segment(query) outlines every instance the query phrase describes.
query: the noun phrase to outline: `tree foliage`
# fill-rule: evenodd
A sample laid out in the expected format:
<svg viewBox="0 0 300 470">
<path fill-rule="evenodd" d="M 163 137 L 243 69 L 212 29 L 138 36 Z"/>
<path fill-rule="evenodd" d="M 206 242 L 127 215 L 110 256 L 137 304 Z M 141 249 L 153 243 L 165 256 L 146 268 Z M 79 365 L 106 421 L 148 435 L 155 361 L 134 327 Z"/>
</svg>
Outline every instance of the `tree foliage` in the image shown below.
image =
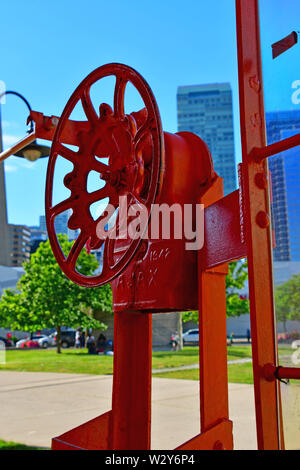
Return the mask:
<svg viewBox="0 0 300 470">
<path fill-rule="evenodd" d="M 244 314 L 249 313 L 249 300 L 240 296 L 239 291 L 243 288 L 248 277 L 248 266 L 246 260 L 241 260 L 239 261 L 235 261 L 229 264 L 229 271 L 226 277 L 225 292 L 226 290 L 226 313 L 228 317 L 237 316 Z M 199 321 L 199 315 L 197 310 L 192 312 L 184 312 L 182 316 L 184 322 L 191 321 L 198 323 Z"/>
<path fill-rule="evenodd" d="M 61 270 L 52 252 L 49 241 L 41 243 L 35 253 L 31 255 L 30 261 L 23 264 L 25 273 L 19 281 L 15 290 L 7 289 L 2 296 L 0 303 L 0 326 L 13 329 L 34 332 L 46 328 L 54 327 L 60 330 L 62 326 L 105 329 L 106 325 L 93 318 L 93 310 L 98 309 L 108 312 L 112 312 L 112 297 L 110 285 L 106 285 L 99 288 L 87 288 L 79 286 L 70 281 Z M 79 254 L 78 263 L 82 275 L 91 275 L 97 267 L 98 263 L 94 255 L 87 253 L 85 249 Z M 65 235 L 58 235 L 62 250 L 66 255 L 74 242 L 69 242 Z"/>
<path fill-rule="evenodd" d="M 275 307 L 277 320 L 283 322 L 284 326 L 287 320 L 296 320 L 300 321 L 300 273 L 292 276 L 289 280 L 279 286 L 275 290 Z"/>
<path fill-rule="evenodd" d="M 244 287 L 246 282 L 248 278 L 248 265 L 246 259 L 241 261 L 236 261 L 229 264 L 229 272 L 226 278 L 226 313 L 228 317 L 237 316 L 244 314 L 249 313 L 249 300 L 240 296 L 239 291 Z"/>
</svg>

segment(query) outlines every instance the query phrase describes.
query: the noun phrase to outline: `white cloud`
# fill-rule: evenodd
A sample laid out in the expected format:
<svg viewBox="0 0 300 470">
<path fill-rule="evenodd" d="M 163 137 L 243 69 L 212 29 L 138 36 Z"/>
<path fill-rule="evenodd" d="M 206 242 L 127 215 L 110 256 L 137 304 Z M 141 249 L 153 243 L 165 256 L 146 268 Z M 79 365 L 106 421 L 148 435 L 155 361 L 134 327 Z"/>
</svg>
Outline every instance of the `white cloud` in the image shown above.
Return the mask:
<svg viewBox="0 0 300 470">
<path fill-rule="evenodd" d="M 5 147 L 9 147 L 18 142 L 21 138 L 22 137 L 11 135 L 9 135 L 5 134 L 4 136 L 3 134 L 3 146 Z"/>
<path fill-rule="evenodd" d="M 13 165 L 9 163 L 5 162 L 5 172 L 14 172 L 18 170 L 17 166 Z"/>
<path fill-rule="evenodd" d="M 37 166 L 34 162 L 29 161 L 24 158 L 19 158 L 20 162 L 19 163 L 21 167 L 22 165 L 22 168 L 34 169 L 38 167 Z"/>
<path fill-rule="evenodd" d="M 23 171 L 27 169 L 31 170 L 37 168 L 37 166 L 35 162 L 31 162 L 25 159 L 26 158 L 21 158 L 12 156 L 8 158 L 9 162 L 6 159 L 5 164 L 5 171 L 11 172 L 20 170 Z"/>
<path fill-rule="evenodd" d="M 2 120 L 2 127 L 3 129 L 12 128 L 18 128 L 19 126 L 17 122 L 13 121 Z"/>
</svg>

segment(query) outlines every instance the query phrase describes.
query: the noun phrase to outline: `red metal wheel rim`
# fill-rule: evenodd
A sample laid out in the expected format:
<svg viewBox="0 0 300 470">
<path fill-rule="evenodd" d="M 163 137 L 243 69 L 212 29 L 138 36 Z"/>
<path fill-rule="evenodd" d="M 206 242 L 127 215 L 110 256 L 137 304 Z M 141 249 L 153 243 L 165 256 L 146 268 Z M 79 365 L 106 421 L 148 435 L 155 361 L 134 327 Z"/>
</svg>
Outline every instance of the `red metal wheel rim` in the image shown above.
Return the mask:
<svg viewBox="0 0 300 470">
<path fill-rule="evenodd" d="M 70 280 L 82 286 L 91 287 L 99 286 L 111 281 L 125 269 L 135 254 L 141 242 L 141 238 L 132 239 L 123 256 L 111 267 L 107 261 L 113 249 L 114 241 L 108 238 L 104 242 L 103 268 L 100 274 L 87 277 L 76 270 L 76 263 L 81 252 L 88 240 L 92 240 L 95 245 L 95 226 L 99 220 L 92 222 L 88 217 L 88 211 L 91 204 L 90 199 L 98 197 L 102 200 L 105 196 L 105 191 L 110 191 L 109 199 L 115 199 L 117 194 L 106 184 L 103 188 L 88 195 L 83 189 L 87 179 L 88 172 L 94 169 L 95 157 L 94 151 L 86 143 L 80 148 L 77 154 L 63 145 L 60 138 L 65 125 L 77 103 L 81 101 L 84 110 L 89 124 L 90 135 L 99 124 L 100 119 L 91 101 L 89 92 L 92 85 L 104 77 L 115 76 L 114 103 L 113 117 L 123 122 L 126 118 L 124 107 L 124 94 L 127 83 L 131 83 L 137 90 L 145 104 L 147 115 L 146 121 L 137 131 L 132 140 L 135 151 L 144 135 L 150 132 L 153 145 L 150 180 L 146 200 L 142 201 L 147 207 L 150 221 L 151 208 L 160 189 L 162 180 L 164 159 L 163 134 L 159 112 L 154 96 L 149 86 L 140 74 L 133 69 L 125 65 L 112 63 L 100 67 L 87 76 L 76 89 L 70 98 L 62 114 L 55 132 L 48 164 L 46 184 L 45 212 L 49 239 L 54 255 L 62 270 Z M 63 253 L 56 235 L 54 223 L 57 215 L 68 209 L 72 209 L 73 213 L 69 220 L 69 228 L 77 227 L 79 223 L 85 222 L 85 225 L 80 227 L 81 232 L 67 257 Z M 53 205 L 53 181 L 55 165 L 59 155 L 73 163 L 74 168 L 71 173 L 65 176 L 64 185 L 71 190 L 71 196 L 58 204 Z M 96 171 L 101 172 L 101 163 L 95 163 Z M 128 192 L 132 201 L 136 197 Z M 74 187 L 81 187 L 76 193 Z"/>
</svg>

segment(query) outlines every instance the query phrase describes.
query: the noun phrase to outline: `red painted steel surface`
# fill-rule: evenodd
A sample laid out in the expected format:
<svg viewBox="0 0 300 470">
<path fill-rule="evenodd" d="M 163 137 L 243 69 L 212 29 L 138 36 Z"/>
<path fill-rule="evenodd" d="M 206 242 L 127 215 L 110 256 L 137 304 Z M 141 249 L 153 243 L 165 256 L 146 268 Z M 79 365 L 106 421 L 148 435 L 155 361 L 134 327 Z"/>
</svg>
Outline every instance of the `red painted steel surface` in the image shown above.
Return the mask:
<svg viewBox="0 0 300 470">
<path fill-rule="evenodd" d="M 223 198 L 222 181 L 214 172 L 210 153 L 202 140 L 189 133 L 163 134 L 157 123 L 158 147 L 146 140 L 141 153 L 143 161 L 155 165 L 155 174 L 152 201 L 171 204 L 201 203 L 205 205 L 205 244 L 198 252 L 186 252 L 183 240 L 145 240 L 131 252 L 129 240 L 117 241 L 114 247 L 113 260 L 116 266 L 128 254 L 127 261 L 114 274 L 119 277 L 112 282 L 115 311 L 115 348 L 112 411 L 53 440 L 53 448 L 149 449 L 151 432 L 151 313 L 199 308 L 200 419 L 201 433 L 176 449 L 233 449 L 232 424 L 228 415 L 228 393 L 225 280 L 228 262 L 248 256 L 254 380 L 258 449 L 278 449 L 284 447 L 281 417 L 281 405 L 277 379 L 298 374 L 299 370 L 278 367 L 277 360 L 272 279 L 271 236 L 268 170 L 265 158 L 279 149 L 278 145 L 265 147 L 265 133 L 262 78 L 260 56 L 258 5 L 256 0 L 236 1 L 241 128 L 243 162 L 239 167 L 240 189 Z M 60 127 L 55 132 L 54 142 L 69 143 L 80 142 L 79 135 L 89 132 L 87 124 L 68 120 L 70 112 L 66 111 Z M 117 82 L 115 97 L 116 116 L 122 115 L 128 122 L 135 122 L 134 135 L 141 135 L 147 121 L 144 110 L 125 117 L 122 112 L 124 89 L 121 77 Z M 35 119 L 39 124 L 40 136 L 52 139 L 56 123 L 55 118 L 48 118 L 36 112 Z M 87 100 L 88 94 L 80 95 L 90 122 L 94 118 Z M 279 148 L 298 145 L 298 138 L 286 139 Z M 110 130 L 101 123 L 101 130 L 108 136 Z M 156 117 L 157 106 L 152 101 L 153 110 L 152 117 Z M 164 165 L 159 164 L 165 146 Z M 143 186 L 141 178 L 137 186 L 140 191 Z M 122 118 L 120 141 L 124 124 Z M 95 436 L 90 436 L 96 425 Z M 107 175 L 106 181 L 111 180 L 111 175 Z"/>
<path fill-rule="evenodd" d="M 112 448 L 118 450 L 141 450 L 150 449 L 151 435 L 151 388 L 152 366 L 152 314 L 142 315 L 138 313 L 127 314 L 123 312 L 115 314 L 114 337 L 114 367 L 112 409 L 112 431 L 111 438 Z"/>
<path fill-rule="evenodd" d="M 111 421 L 112 413 L 110 411 L 81 425 L 57 437 L 53 438 L 52 443 L 52 450 L 103 450 L 112 449 L 111 442 Z"/>
<path fill-rule="evenodd" d="M 261 373 L 262 369 L 266 363 L 277 363 L 272 270 L 272 241 L 270 224 L 266 223 L 269 218 L 270 210 L 268 183 L 264 189 L 258 187 L 254 180 L 257 174 L 265 174 L 267 179 L 268 169 L 266 161 L 260 162 L 255 161 L 252 153 L 254 148 L 264 148 L 266 144 L 265 131 L 265 123 L 259 29 L 258 4 L 256 0 L 241 1 L 236 0 L 236 10 L 240 104 L 240 111 L 243 164 L 242 168 L 245 202 L 245 220 L 247 244 L 251 329 L 253 362 L 258 449 L 277 449 L 282 448 L 280 425 L 280 408 L 278 384 L 274 382 L 268 382 Z"/>
<path fill-rule="evenodd" d="M 284 379 L 300 379 L 300 368 L 294 367 L 274 366 L 276 365 L 272 364 L 269 363 L 264 366 L 263 370 L 263 374 L 267 381 L 275 381 L 275 379 L 279 380 Z"/>
<path fill-rule="evenodd" d="M 225 197 L 220 198 L 217 202 L 211 204 L 205 209 L 204 238 L 204 245 L 199 255 L 199 262 L 202 269 L 212 268 L 221 264 L 246 257 L 247 253 L 247 247 L 243 237 L 243 221 L 241 216 L 240 195 L 240 191 L 236 190 Z"/>
<path fill-rule="evenodd" d="M 180 451 L 189 450 L 233 450 L 233 445 L 232 422 L 228 420 L 220 420 L 220 422 L 198 435 L 176 448 L 175 450 L 182 450 Z"/>
<path fill-rule="evenodd" d="M 202 250 L 197 253 L 199 257 L 198 274 L 199 329 L 199 357 L 200 379 L 200 409 L 201 433 L 205 432 L 222 420 L 228 421 L 229 414 L 228 405 L 227 347 L 226 308 L 225 277 L 228 272 L 228 264 L 223 264 L 211 269 L 204 269 L 202 261 Z M 212 207 L 212 203 L 221 199 L 223 195 L 223 185 L 221 179 L 217 179 L 200 199 L 205 206 Z M 228 426 L 223 440 L 219 440 L 220 445 L 228 449 L 233 449 L 232 428 Z M 206 236 L 213 236 L 214 230 Z"/>
<path fill-rule="evenodd" d="M 160 239 L 156 240 L 150 237 L 142 242 L 136 256 L 118 278 L 112 281 L 112 286 L 114 307 L 115 311 L 121 311 L 166 312 L 182 310 L 196 310 L 198 306 L 197 285 L 197 250 L 186 250 L 185 245 L 186 239 L 176 239 L 171 229 L 171 240 Z M 165 152 L 165 171 L 160 195 L 156 199 L 155 204 L 179 205 L 183 215 L 184 204 L 196 204 L 199 200 L 199 196 L 205 193 L 213 180 L 217 178 L 213 170 L 212 158 L 206 145 L 199 137 L 186 132 L 173 135 L 168 133 L 164 133 Z M 115 248 L 117 252 L 115 256 L 122 256 L 128 248 L 128 240 L 116 241 Z M 151 218 L 148 230 L 150 236 L 151 234 L 153 220 Z"/>
<path fill-rule="evenodd" d="M 108 204 L 119 207 L 119 196 L 127 196 L 129 205 L 144 204 L 150 212 L 151 206 L 160 190 L 164 167 L 163 137 L 159 112 L 150 87 L 138 73 L 129 67 L 119 64 L 108 64 L 97 69 L 85 78 L 75 91 L 69 100 L 56 127 L 48 164 L 46 188 L 46 217 L 48 233 L 53 252 L 60 267 L 71 280 L 83 286 L 93 287 L 110 281 L 120 273 L 133 257 L 140 243 L 140 238 L 131 239 L 126 252 L 115 263 L 113 256 L 114 240 L 110 237 L 99 239 L 96 227 L 106 214 L 105 210 L 95 221 L 91 214 L 90 207 L 93 203 L 108 198 Z M 77 258 L 88 241 L 91 249 L 97 249 L 104 245 L 103 268 L 101 273 L 90 277 L 82 275 L 76 268 Z M 55 216 L 69 209 L 73 211 L 68 223 L 68 228 L 81 231 L 67 257 L 62 251 L 55 232 Z M 74 169 L 64 177 L 64 185 L 72 192 L 67 199 L 55 205 L 52 204 L 54 171 L 58 155 L 73 163 Z M 98 80 L 113 75 L 116 79 L 114 94 L 114 110 L 107 103 L 99 103 L 99 114 L 95 109 L 90 96 L 90 89 Z M 143 119 L 141 126 L 132 115 L 124 115 L 124 98 L 125 88 L 128 81 L 135 86 L 144 102 Z M 69 117 L 79 101 L 83 107 L 88 123 L 80 127 L 77 133 L 78 151 L 64 146 L 64 135 L 70 128 Z M 91 170 L 97 171 L 105 185 L 97 191 L 87 193 L 87 179 Z M 108 166 L 98 158 L 109 158 Z"/>
</svg>

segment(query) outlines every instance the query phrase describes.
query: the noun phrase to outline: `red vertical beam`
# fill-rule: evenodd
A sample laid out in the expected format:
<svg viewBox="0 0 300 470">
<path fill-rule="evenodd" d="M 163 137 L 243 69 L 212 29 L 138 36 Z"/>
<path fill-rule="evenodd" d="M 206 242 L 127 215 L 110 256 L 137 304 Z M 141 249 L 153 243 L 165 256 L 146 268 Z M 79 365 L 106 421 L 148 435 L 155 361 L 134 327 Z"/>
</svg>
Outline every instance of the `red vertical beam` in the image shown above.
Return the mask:
<svg viewBox="0 0 300 470">
<path fill-rule="evenodd" d="M 251 150 L 255 147 L 262 148 L 266 145 L 262 74 L 258 9 L 258 0 L 236 0 L 237 39 L 241 135 L 242 143 L 242 177 L 244 188 L 245 225 L 247 240 L 247 251 L 249 275 L 249 291 L 254 381 L 258 449 L 281 449 L 279 418 L 279 394 L 277 381 L 269 382 L 263 377 L 262 368 L 266 363 L 277 364 L 276 328 L 274 310 L 272 267 L 272 246 L 269 193 L 267 180 L 268 172 L 267 161 L 256 163 L 251 155 Z M 267 183 L 262 186 L 256 183 L 264 176 Z"/>
<path fill-rule="evenodd" d="M 205 432 L 220 421 L 228 418 L 228 387 L 227 364 L 227 343 L 225 278 L 228 271 L 228 266 L 227 264 L 204 271 L 201 267 L 202 263 L 202 253 L 200 249 L 199 254 L 199 269 L 198 274 L 199 296 L 199 354 L 200 376 L 200 407 L 201 433 Z M 202 198 L 200 202 L 206 206 L 210 205 L 223 196 L 223 188 L 222 179 L 218 178 L 212 186 Z M 233 446 L 231 426 L 229 427 L 231 435 L 226 438 L 226 448 L 232 448 Z"/>
<path fill-rule="evenodd" d="M 114 338 L 114 368 L 112 410 L 112 433 L 111 444 L 113 450 L 150 450 L 151 428 L 151 387 L 152 365 L 152 314 L 128 313 L 115 313 Z"/>
</svg>

